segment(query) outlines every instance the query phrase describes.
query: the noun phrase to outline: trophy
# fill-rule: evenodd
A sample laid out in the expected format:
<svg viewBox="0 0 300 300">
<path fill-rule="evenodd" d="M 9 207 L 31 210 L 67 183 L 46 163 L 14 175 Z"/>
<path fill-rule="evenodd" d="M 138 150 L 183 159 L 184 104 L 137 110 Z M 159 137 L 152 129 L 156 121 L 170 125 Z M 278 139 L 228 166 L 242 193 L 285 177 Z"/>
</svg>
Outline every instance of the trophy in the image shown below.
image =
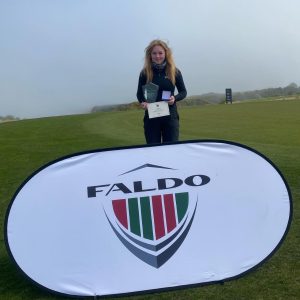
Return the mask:
<svg viewBox="0 0 300 300">
<path fill-rule="evenodd" d="M 146 102 L 151 103 L 155 102 L 157 98 L 159 87 L 159 86 L 151 82 L 147 84 L 142 86 L 143 91 Z"/>
</svg>

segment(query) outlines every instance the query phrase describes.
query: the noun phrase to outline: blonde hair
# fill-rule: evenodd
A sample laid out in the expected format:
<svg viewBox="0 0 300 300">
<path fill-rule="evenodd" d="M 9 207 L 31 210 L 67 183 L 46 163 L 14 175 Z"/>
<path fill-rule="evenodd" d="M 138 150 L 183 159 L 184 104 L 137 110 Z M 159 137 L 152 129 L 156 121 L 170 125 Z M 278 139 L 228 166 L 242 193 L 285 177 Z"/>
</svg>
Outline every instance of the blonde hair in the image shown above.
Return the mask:
<svg viewBox="0 0 300 300">
<path fill-rule="evenodd" d="M 151 41 L 149 45 L 145 48 L 145 59 L 143 71 L 145 74 L 147 78 L 147 83 L 151 82 L 153 78 L 153 74 L 152 65 L 151 55 L 152 49 L 156 46 L 160 46 L 164 49 L 165 53 L 166 67 L 166 74 L 173 84 L 174 86 L 175 84 L 176 68 L 173 58 L 172 52 L 167 43 L 161 40 L 157 39 L 152 41 Z"/>
</svg>

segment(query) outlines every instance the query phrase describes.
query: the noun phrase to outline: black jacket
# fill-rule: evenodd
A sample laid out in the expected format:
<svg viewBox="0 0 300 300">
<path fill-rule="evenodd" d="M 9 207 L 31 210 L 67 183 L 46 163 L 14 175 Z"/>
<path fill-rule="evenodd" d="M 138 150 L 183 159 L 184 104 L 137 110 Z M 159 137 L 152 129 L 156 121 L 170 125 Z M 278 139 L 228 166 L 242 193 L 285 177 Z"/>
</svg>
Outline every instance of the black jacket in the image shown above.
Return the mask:
<svg viewBox="0 0 300 300">
<path fill-rule="evenodd" d="M 175 96 L 175 100 L 174 104 L 170 106 L 170 114 L 173 111 L 177 111 L 176 106 L 176 102 L 181 100 L 186 97 L 187 93 L 183 79 L 182 75 L 179 69 L 176 69 L 175 85 L 173 85 L 171 81 L 167 78 L 165 70 L 161 70 L 153 69 L 153 76 L 152 83 L 153 83 L 159 86 L 159 89 L 156 101 L 162 101 L 162 91 L 171 91 L 171 96 Z M 144 95 L 142 87 L 144 85 L 148 82 L 145 74 L 142 70 L 139 77 L 137 93 L 137 98 L 140 103 L 146 101 Z M 177 88 L 178 94 L 174 95 L 175 87 Z"/>
</svg>

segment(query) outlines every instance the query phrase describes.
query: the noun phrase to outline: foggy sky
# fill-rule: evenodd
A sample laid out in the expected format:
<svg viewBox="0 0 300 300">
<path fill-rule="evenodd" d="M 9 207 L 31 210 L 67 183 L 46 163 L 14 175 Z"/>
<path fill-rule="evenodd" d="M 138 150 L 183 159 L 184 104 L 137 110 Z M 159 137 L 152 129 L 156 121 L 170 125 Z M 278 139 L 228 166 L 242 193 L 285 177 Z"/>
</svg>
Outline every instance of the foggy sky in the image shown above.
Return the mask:
<svg viewBox="0 0 300 300">
<path fill-rule="evenodd" d="M 181 70 L 190 96 L 210 92 L 222 92 L 229 87 L 236 91 L 242 91 L 274 87 L 285 86 L 292 82 L 300 84 L 300 0 L 294 0 L 151 0 L 0 0 L 0 116 L 12 115 L 22 118 L 28 118 L 89 112 L 93 106 L 98 105 L 126 103 L 135 101 L 138 76 L 143 65 L 144 49 L 152 39 L 158 38 L 168 41 L 173 51 L 177 67 Z"/>
</svg>

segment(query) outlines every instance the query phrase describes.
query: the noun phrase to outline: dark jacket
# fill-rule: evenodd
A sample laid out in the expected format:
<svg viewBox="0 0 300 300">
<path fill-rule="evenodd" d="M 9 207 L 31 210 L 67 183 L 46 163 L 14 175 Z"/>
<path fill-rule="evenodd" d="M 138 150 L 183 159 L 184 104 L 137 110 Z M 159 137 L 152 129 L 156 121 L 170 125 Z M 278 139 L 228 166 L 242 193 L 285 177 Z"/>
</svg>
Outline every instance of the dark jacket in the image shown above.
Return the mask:
<svg viewBox="0 0 300 300">
<path fill-rule="evenodd" d="M 170 106 L 170 113 L 177 111 L 176 106 L 176 102 L 181 100 L 186 97 L 187 93 L 183 79 L 182 75 L 179 69 L 176 69 L 175 85 L 173 85 L 171 81 L 167 78 L 166 74 L 165 69 L 161 70 L 153 69 L 153 76 L 152 83 L 153 83 L 159 86 L 159 89 L 156 101 L 162 101 L 162 91 L 171 91 L 171 96 L 175 96 L 175 100 L 174 104 Z M 137 98 L 140 103 L 146 101 L 144 95 L 142 87 L 144 85 L 148 82 L 145 74 L 142 70 L 139 77 L 137 93 Z M 175 87 L 177 88 L 178 94 L 174 95 Z"/>
</svg>

